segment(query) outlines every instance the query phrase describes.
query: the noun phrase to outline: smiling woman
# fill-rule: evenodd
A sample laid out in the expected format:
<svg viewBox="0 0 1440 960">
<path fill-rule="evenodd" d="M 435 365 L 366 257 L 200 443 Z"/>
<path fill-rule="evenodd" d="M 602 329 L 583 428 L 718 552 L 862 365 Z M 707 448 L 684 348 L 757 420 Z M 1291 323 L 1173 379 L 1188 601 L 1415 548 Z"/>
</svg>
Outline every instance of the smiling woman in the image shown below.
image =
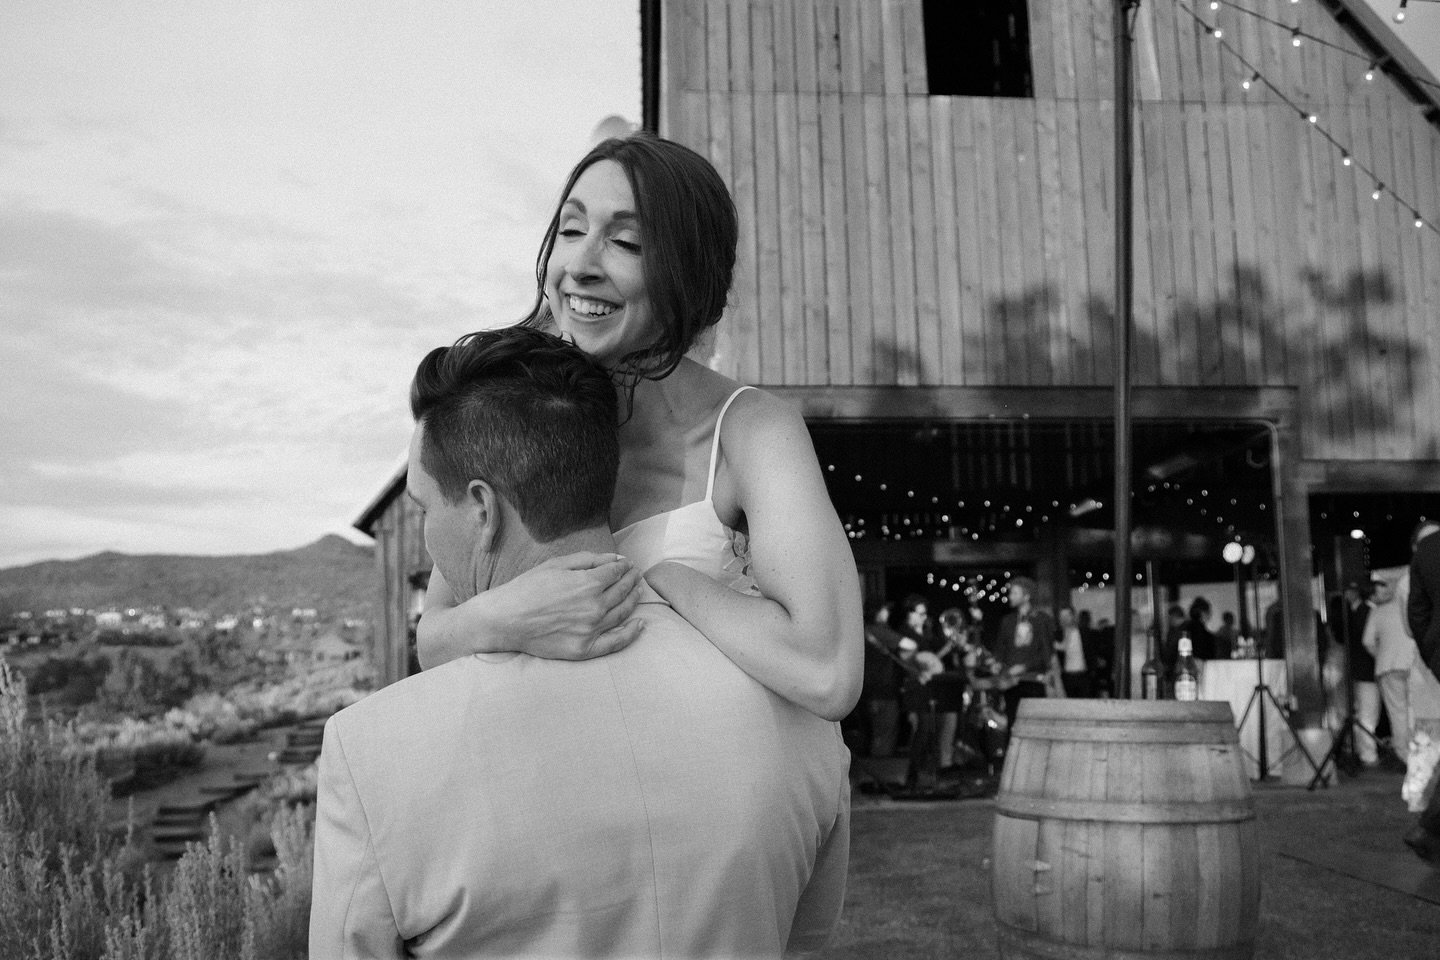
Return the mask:
<svg viewBox="0 0 1440 960">
<path fill-rule="evenodd" d="M 701 332 L 721 320 L 733 272 L 737 231 L 735 210 L 724 184 L 708 161 L 683 145 L 644 134 L 599 144 L 572 172 L 537 259 L 538 302 L 527 324 L 554 328 L 611 370 L 631 402 L 620 429 L 620 468 L 609 520 L 625 560 L 578 554 L 568 564 L 534 571 L 458 605 L 454 601 L 475 591 L 433 575 L 418 635 L 420 661 L 428 667 L 474 651 L 519 651 L 552 658 L 584 659 L 619 648 L 635 639 L 639 621 L 626 621 L 639 599 L 637 569 L 654 590 L 747 673 L 775 692 L 821 716 L 838 721 L 851 710 L 859 694 L 862 644 L 859 587 L 850 546 L 831 505 L 805 425 L 796 410 L 766 393 L 740 385 L 684 356 Z M 595 616 L 557 633 L 556 595 L 576 597 L 579 583 Z"/>
</svg>

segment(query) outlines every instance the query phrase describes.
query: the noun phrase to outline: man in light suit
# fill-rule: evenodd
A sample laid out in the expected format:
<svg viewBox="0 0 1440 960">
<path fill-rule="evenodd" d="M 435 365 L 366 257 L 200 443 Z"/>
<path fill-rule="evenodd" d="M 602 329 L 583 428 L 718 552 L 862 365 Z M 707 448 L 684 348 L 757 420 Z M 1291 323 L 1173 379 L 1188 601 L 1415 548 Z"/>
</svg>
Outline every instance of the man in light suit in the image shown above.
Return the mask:
<svg viewBox="0 0 1440 960">
<path fill-rule="evenodd" d="M 838 919 L 843 898 L 849 839 L 848 754 L 837 726 L 784 701 L 753 681 L 663 602 L 641 602 L 642 635 L 624 651 L 583 662 L 541 660 L 517 653 L 466 656 L 377 691 L 327 722 L 320 766 L 310 960 L 341 957 L 771 957 L 821 946 Z M 537 330 L 515 328 L 478 334 L 426 357 L 411 389 L 416 420 L 406 490 L 424 508 L 426 548 L 460 602 L 551 558 L 578 551 L 614 552 L 607 521 L 617 463 L 615 385 L 576 348 Z"/>
</svg>

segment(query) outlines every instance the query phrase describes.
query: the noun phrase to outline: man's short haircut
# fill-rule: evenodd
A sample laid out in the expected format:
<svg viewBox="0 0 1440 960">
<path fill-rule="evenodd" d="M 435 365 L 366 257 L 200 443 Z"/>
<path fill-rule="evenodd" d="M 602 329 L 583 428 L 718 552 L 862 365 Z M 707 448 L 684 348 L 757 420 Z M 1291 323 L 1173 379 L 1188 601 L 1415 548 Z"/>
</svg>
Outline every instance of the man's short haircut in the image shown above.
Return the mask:
<svg viewBox="0 0 1440 960">
<path fill-rule="evenodd" d="M 531 536 L 543 543 L 572 532 L 607 523 L 618 470 L 617 397 L 614 382 L 577 347 L 541 330 L 524 327 L 469 333 L 450 346 L 433 349 L 420 363 L 411 386 L 411 411 L 424 428 L 420 460 L 451 504 L 466 496 L 471 480 L 485 480 L 514 507 Z"/>
<path fill-rule="evenodd" d="M 1009 586 L 1022 588 L 1028 597 L 1033 600 L 1037 597 L 1038 585 L 1034 579 L 1027 576 L 1017 576 L 1010 581 Z"/>
</svg>

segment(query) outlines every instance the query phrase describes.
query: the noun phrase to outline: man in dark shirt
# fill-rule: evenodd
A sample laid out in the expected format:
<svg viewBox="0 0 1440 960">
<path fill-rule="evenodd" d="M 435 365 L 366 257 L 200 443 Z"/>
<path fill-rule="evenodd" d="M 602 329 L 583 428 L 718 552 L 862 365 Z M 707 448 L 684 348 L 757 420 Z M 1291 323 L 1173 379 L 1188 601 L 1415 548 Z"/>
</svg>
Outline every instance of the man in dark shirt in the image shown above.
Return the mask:
<svg viewBox="0 0 1440 960">
<path fill-rule="evenodd" d="M 1008 597 L 1012 610 L 1001 621 L 996 643 L 995 658 L 1001 665 L 1002 683 L 1009 687 L 1005 691 L 1006 710 L 1012 729 L 1021 698 L 1046 696 L 1046 678 L 1051 669 L 1058 633 L 1057 623 L 1051 615 L 1035 606 L 1034 601 L 1038 586 L 1033 579 L 1021 576 L 1013 579 L 1008 588 Z"/>
<path fill-rule="evenodd" d="M 901 635 L 888 624 L 892 606 L 888 601 L 880 600 L 869 605 L 865 633 L 864 669 L 861 700 L 868 723 L 868 752 L 871 757 L 888 757 L 892 755 L 896 746 L 901 670 L 896 661 Z"/>
<path fill-rule="evenodd" d="M 1410 580 L 1406 613 L 1408 626 L 1422 658 L 1433 672 L 1440 668 L 1440 534 L 1440 523 L 1423 522 L 1416 528 L 1412 541 L 1413 554 L 1409 572 Z M 1425 810 L 1421 813 L 1416 827 L 1404 836 L 1404 842 L 1426 861 L 1440 862 L 1440 790 L 1437 790 Z"/>
</svg>

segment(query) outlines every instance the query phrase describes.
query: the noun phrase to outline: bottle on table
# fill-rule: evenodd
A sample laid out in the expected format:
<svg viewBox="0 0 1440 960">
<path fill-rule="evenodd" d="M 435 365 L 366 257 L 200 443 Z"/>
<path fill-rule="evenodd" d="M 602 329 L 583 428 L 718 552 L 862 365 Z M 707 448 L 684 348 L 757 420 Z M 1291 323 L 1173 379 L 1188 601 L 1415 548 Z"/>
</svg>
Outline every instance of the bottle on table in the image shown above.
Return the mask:
<svg viewBox="0 0 1440 960">
<path fill-rule="evenodd" d="M 1198 701 L 1199 665 L 1193 655 L 1193 647 L 1191 639 L 1183 633 L 1178 639 L 1178 654 L 1175 671 L 1174 694 L 1176 701 Z"/>
<path fill-rule="evenodd" d="M 1161 668 L 1155 654 L 1153 643 L 1147 652 L 1148 656 L 1141 669 L 1142 691 L 1142 699 L 1149 700 L 1157 700 L 1161 698 Z"/>
</svg>

